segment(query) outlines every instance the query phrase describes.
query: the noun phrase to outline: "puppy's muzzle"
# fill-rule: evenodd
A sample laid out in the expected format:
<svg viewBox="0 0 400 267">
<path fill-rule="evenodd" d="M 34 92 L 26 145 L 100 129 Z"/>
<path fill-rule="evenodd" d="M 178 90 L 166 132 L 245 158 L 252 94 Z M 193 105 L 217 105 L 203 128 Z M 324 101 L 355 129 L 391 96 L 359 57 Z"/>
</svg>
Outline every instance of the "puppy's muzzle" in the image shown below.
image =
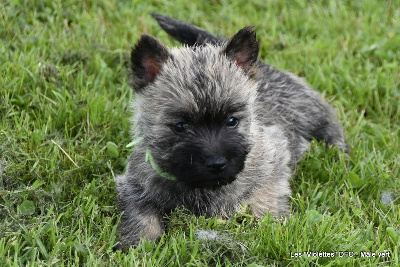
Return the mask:
<svg viewBox="0 0 400 267">
<path fill-rule="evenodd" d="M 206 165 L 208 169 L 211 173 L 217 174 L 222 172 L 225 168 L 227 164 L 227 161 L 225 157 L 219 156 L 215 156 L 208 158 L 206 161 Z"/>
</svg>

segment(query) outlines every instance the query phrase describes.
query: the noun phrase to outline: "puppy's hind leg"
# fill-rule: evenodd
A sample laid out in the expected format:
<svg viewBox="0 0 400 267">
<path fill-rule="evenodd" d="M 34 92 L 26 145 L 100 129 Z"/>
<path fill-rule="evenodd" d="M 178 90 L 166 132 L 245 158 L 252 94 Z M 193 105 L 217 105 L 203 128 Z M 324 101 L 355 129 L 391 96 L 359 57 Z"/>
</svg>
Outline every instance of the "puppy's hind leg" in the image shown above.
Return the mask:
<svg viewBox="0 0 400 267">
<path fill-rule="evenodd" d="M 327 118 L 322 118 L 321 126 L 314 130 L 313 134 L 311 135 L 320 141 L 324 141 L 328 145 L 335 146 L 342 150 L 348 154 L 349 153 L 349 149 L 348 145 L 345 140 L 343 129 L 339 122 L 336 118 L 333 110 L 331 107 L 327 107 L 328 109 L 328 114 Z"/>
</svg>

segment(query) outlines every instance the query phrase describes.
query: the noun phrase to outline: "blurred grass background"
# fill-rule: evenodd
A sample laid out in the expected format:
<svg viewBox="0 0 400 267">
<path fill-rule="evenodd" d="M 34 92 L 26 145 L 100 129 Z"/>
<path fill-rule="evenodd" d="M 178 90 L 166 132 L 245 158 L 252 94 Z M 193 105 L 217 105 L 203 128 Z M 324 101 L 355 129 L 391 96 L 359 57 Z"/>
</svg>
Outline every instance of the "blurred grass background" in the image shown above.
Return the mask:
<svg viewBox="0 0 400 267">
<path fill-rule="evenodd" d="M 141 1 L 13 0 L 0 3 L 0 266 L 68 265 L 187 266 L 245 266 L 249 264 L 270 265 L 399 265 L 400 127 L 400 1 L 309 1 L 303 0 L 239 1 Z M 152 34 L 169 46 L 180 45 L 166 35 L 150 16 L 154 11 L 187 21 L 227 38 L 246 25 L 254 25 L 261 45 L 260 58 L 267 63 L 303 77 L 330 102 L 336 107 L 345 128 L 351 151 L 349 158 L 335 150 L 326 151 L 322 145 L 313 142 L 311 150 L 299 165 L 292 183 L 292 216 L 287 220 L 275 220 L 269 216 L 257 221 L 243 211 L 227 222 L 217 219 L 196 218 L 181 209 L 170 216 L 169 229 L 158 244 L 147 242 L 127 253 L 113 252 L 119 213 L 116 207 L 113 177 L 123 172 L 130 149 L 124 147 L 130 142 L 129 101 L 134 97 L 127 77 L 129 52 L 142 33 Z M 304 251 L 351 251 L 357 254 L 353 257 L 315 258 L 302 257 L 292 258 L 291 253 Z M 218 241 L 199 240 L 194 234 L 197 229 L 211 229 L 219 231 L 225 237 Z M 361 251 L 390 252 L 390 257 L 360 258 Z M 113 153 L 107 147 L 107 142 L 114 142 Z"/>
</svg>

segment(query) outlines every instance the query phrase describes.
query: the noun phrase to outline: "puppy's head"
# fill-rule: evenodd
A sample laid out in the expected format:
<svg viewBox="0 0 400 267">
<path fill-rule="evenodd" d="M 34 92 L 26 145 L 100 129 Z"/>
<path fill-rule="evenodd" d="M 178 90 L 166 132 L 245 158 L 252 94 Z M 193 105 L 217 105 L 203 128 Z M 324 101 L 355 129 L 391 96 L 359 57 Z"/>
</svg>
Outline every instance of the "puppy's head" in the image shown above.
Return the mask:
<svg viewBox="0 0 400 267">
<path fill-rule="evenodd" d="M 223 46 L 208 45 L 191 48 L 168 49 L 151 36 L 144 34 L 132 52 L 132 78 L 135 95 L 134 107 L 136 111 L 134 130 L 136 134 L 144 137 L 145 144 L 162 170 L 175 176 L 177 180 L 193 187 L 213 187 L 225 185 L 233 181 L 238 173 L 242 171 L 247 155 L 251 148 L 251 129 L 254 116 L 257 85 L 253 75 L 258 53 L 258 44 L 252 27 L 246 27 L 240 31 Z"/>
</svg>

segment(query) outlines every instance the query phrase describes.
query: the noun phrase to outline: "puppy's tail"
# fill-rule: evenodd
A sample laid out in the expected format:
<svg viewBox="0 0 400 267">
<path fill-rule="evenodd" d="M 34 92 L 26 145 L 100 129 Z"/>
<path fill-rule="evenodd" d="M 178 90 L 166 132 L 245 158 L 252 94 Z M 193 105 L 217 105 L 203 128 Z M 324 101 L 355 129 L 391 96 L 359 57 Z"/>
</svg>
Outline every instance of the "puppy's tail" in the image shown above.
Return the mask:
<svg viewBox="0 0 400 267">
<path fill-rule="evenodd" d="M 158 23 L 167 33 L 180 42 L 189 46 L 200 46 L 206 43 L 214 44 L 216 45 L 220 44 L 224 41 L 203 29 L 197 27 L 191 24 L 178 20 L 169 17 L 164 15 L 152 13 L 152 17 L 156 19 Z"/>
</svg>

